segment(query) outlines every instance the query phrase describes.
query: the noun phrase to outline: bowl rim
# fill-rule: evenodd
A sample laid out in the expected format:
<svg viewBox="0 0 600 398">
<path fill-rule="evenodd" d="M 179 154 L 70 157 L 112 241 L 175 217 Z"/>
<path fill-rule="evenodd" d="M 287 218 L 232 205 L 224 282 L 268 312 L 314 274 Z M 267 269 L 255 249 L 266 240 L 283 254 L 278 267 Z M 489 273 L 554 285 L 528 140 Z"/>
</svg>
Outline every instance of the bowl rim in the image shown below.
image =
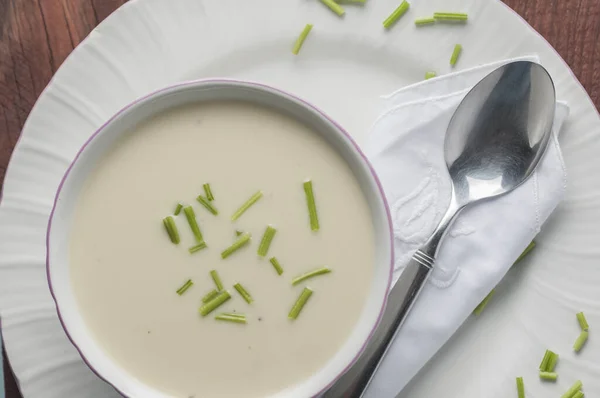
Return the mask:
<svg viewBox="0 0 600 398">
<path fill-rule="evenodd" d="M 377 187 L 379 199 L 381 199 L 387 221 L 389 251 L 390 259 L 388 279 L 384 297 L 375 323 L 357 353 L 347 365 L 325 387 L 312 397 L 317 397 L 324 393 L 354 365 L 369 343 L 382 319 L 392 285 L 394 266 L 394 239 L 392 219 L 390 209 L 381 181 L 368 158 L 346 129 L 318 107 L 298 96 L 289 92 L 263 83 L 246 80 L 226 78 L 207 78 L 186 81 L 173 84 L 157 89 L 128 103 L 120 109 L 89 136 L 78 150 L 74 158 L 70 162 L 57 187 L 48 221 L 45 243 L 46 249 L 46 278 L 50 293 L 53 300 L 61 327 L 85 364 L 95 375 L 115 389 L 118 393 L 127 398 L 134 398 L 122 391 L 96 369 L 84 354 L 81 348 L 71 335 L 65 322 L 54 290 L 50 268 L 50 240 L 52 225 L 59 198 L 64 185 L 71 171 L 84 151 L 96 137 L 118 118 L 139 104 L 166 92 L 204 84 L 229 84 L 254 88 L 267 91 L 294 101 L 316 113 L 334 126 L 341 135 L 348 141 L 367 167 Z"/>
</svg>

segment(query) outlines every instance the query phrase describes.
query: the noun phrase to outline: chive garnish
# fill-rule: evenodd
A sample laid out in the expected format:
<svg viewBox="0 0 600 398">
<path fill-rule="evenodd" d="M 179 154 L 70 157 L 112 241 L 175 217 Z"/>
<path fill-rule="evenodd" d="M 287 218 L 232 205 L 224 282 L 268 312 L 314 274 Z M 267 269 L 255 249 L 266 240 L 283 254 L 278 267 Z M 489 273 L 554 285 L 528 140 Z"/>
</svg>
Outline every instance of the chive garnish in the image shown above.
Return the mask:
<svg viewBox="0 0 600 398">
<path fill-rule="evenodd" d="M 263 196 L 262 190 L 257 192 L 249 199 L 232 215 L 231 220 L 235 221 L 246 211 Z"/>
<path fill-rule="evenodd" d="M 384 28 L 388 29 L 396 23 L 400 18 L 402 16 L 407 12 L 410 6 L 410 4 L 405 0 L 402 1 L 402 2 L 383 23 Z"/>
<path fill-rule="evenodd" d="M 580 335 L 578 337 L 575 342 L 573 346 L 573 350 L 578 353 L 582 348 L 588 338 L 589 332 L 585 331 L 581 331 Z"/>
<path fill-rule="evenodd" d="M 199 203 L 203 205 L 208 211 L 214 215 L 218 215 L 218 210 L 212 205 L 208 199 L 201 195 L 199 195 L 196 199 Z"/>
<path fill-rule="evenodd" d="M 278 274 L 279 275 L 280 275 L 284 272 L 283 269 L 278 261 L 275 257 L 273 257 L 269 260 Z"/>
<path fill-rule="evenodd" d="M 523 379 L 522 377 L 518 377 L 516 378 L 516 382 L 517 388 L 518 398 L 525 398 L 525 393 Z"/>
<path fill-rule="evenodd" d="M 546 368 L 545 371 L 552 372 L 554 371 L 558 361 L 559 357 L 559 355 L 555 353 L 552 352 L 551 354 L 552 354 L 549 360 Z"/>
<path fill-rule="evenodd" d="M 313 181 L 309 180 L 303 183 L 307 204 L 309 214 L 311 229 L 312 231 L 316 231 L 320 228 L 314 195 L 312 182 Z"/>
<path fill-rule="evenodd" d="M 366 0 L 337 0 L 336 3 L 341 4 L 357 4 L 362 5 L 366 4 Z"/>
<path fill-rule="evenodd" d="M 543 358 L 539 366 L 539 370 L 543 372 L 552 372 L 558 360 L 558 355 L 550 350 L 546 350 Z"/>
<path fill-rule="evenodd" d="M 321 275 L 330 273 L 332 270 L 326 267 L 323 267 L 318 269 L 308 272 L 297 277 L 292 280 L 292 285 L 296 285 L 310 278 Z"/>
<path fill-rule="evenodd" d="M 574 398 L 582 398 L 584 397 L 584 393 L 582 391 L 578 391 L 571 397 Z"/>
<path fill-rule="evenodd" d="M 224 287 L 220 278 L 217 271 L 215 270 L 211 270 L 210 273 L 210 275 L 214 282 L 216 287 L 219 292 L 223 290 Z"/>
<path fill-rule="evenodd" d="M 248 304 L 250 304 L 254 301 L 253 300 L 251 296 L 248 292 L 240 283 L 236 283 L 234 286 L 234 287 L 242 297 Z"/>
<path fill-rule="evenodd" d="M 321 0 L 322 3 L 339 16 L 343 16 L 345 14 L 345 10 L 338 4 L 333 0 Z"/>
<path fill-rule="evenodd" d="M 180 203 L 178 203 L 175 209 L 174 214 L 175 216 L 179 215 L 183 207 L 184 206 Z"/>
<path fill-rule="evenodd" d="M 429 71 L 425 73 L 425 80 L 427 80 L 433 78 L 437 76 L 436 72 L 430 71 Z"/>
<path fill-rule="evenodd" d="M 163 225 L 164 225 L 167 232 L 172 243 L 176 244 L 180 244 L 180 239 L 177 227 L 172 216 L 169 216 L 164 219 L 163 220 Z"/>
<path fill-rule="evenodd" d="M 583 312 L 580 312 L 576 314 L 577 319 L 582 330 L 584 331 L 588 331 L 589 327 L 588 323 L 585 316 Z"/>
<path fill-rule="evenodd" d="M 492 289 L 492 290 L 482 301 L 474 310 L 473 313 L 477 316 L 479 316 L 483 311 L 486 307 L 494 295 L 495 293 L 495 289 Z"/>
<path fill-rule="evenodd" d="M 201 242 L 196 245 L 189 248 L 188 250 L 190 254 L 192 254 L 201 250 L 207 247 L 207 245 L 205 242 Z"/>
<path fill-rule="evenodd" d="M 450 65 L 453 66 L 455 66 L 462 51 L 462 45 L 458 44 L 456 44 L 453 51 L 450 61 Z"/>
<path fill-rule="evenodd" d="M 224 259 L 228 257 L 236 251 L 243 247 L 249 243 L 251 239 L 251 234 L 249 233 L 244 233 L 229 247 L 222 252 L 221 255 L 222 259 Z"/>
<path fill-rule="evenodd" d="M 313 291 L 309 288 L 305 287 L 299 296 L 288 315 L 288 319 L 296 320 L 303 308 L 313 293 Z"/>
<path fill-rule="evenodd" d="M 259 256 L 264 257 L 266 256 L 272 241 L 275 235 L 277 230 L 271 226 L 269 225 L 266 229 L 263 236 L 257 251 Z"/>
<path fill-rule="evenodd" d="M 440 12 L 435 12 L 433 17 L 437 20 L 442 21 L 457 21 L 463 22 L 468 20 L 468 14 L 464 13 L 460 13 Z"/>
<path fill-rule="evenodd" d="M 300 34 L 296 41 L 292 50 L 293 55 L 297 55 L 302 47 L 304 42 L 305 41 L 313 26 L 312 24 L 306 24 L 306 25 L 303 30 Z"/>
<path fill-rule="evenodd" d="M 193 283 L 191 279 L 188 279 L 177 291 L 176 290 L 177 294 L 181 296 L 186 291 L 193 285 Z"/>
<path fill-rule="evenodd" d="M 231 298 L 231 294 L 226 290 L 221 292 L 211 300 L 200 307 L 199 311 L 200 315 L 204 317 L 213 311 Z"/>
<path fill-rule="evenodd" d="M 217 296 L 219 292 L 215 289 L 213 289 L 204 296 L 201 300 L 204 303 L 206 303 L 210 301 Z"/>
<path fill-rule="evenodd" d="M 183 210 L 187 219 L 189 225 L 198 243 L 203 242 L 203 237 L 197 222 L 196 219 L 195 213 L 192 207 L 190 206 L 186 206 Z"/>
<path fill-rule="evenodd" d="M 214 199 L 213 192 L 212 194 L 211 188 L 209 183 L 206 183 L 202 185 L 205 193 L 206 198 L 210 201 L 213 201 Z"/>
<path fill-rule="evenodd" d="M 434 24 L 436 21 L 437 20 L 433 17 L 426 17 L 428 18 L 424 18 L 416 19 L 414 22 L 416 26 L 422 26 Z"/>
<path fill-rule="evenodd" d="M 570 388 L 570 389 L 561 396 L 561 398 L 573 398 L 582 387 L 582 382 L 578 379 Z"/>
<path fill-rule="evenodd" d="M 554 372 L 548 372 L 540 371 L 539 373 L 539 377 L 544 380 L 555 381 L 557 380 L 558 374 Z"/>
<path fill-rule="evenodd" d="M 230 313 L 222 313 L 215 316 L 216 321 L 217 320 L 226 321 L 236 323 L 246 324 L 247 320 L 245 315 L 241 315 Z"/>
</svg>

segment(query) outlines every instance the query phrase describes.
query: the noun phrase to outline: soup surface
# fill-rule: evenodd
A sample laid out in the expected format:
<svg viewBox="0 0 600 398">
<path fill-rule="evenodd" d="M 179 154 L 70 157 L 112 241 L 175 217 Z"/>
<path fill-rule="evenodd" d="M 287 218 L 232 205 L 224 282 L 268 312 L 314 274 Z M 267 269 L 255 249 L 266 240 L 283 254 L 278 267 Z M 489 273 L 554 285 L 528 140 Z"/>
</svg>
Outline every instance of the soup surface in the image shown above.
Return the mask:
<svg viewBox="0 0 600 398">
<path fill-rule="evenodd" d="M 267 108 L 241 102 L 198 103 L 166 111 L 143 123 L 119 140 L 93 171 L 79 198 L 70 239 L 71 271 L 76 298 L 88 328 L 108 353 L 121 367 L 144 383 L 177 397 L 264 397 L 307 379 L 327 363 L 345 342 L 364 308 L 374 269 L 374 233 L 368 203 L 346 162 L 323 139 L 298 121 Z M 191 255 L 187 249 L 196 243 L 183 213 L 174 217 L 182 240 L 179 246 L 171 243 L 161 220 L 172 213 L 179 202 L 193 206 L 208 248 Z M 204 318 L 197 313 L 203 296 L 215 287 L 208 272 L 216 268 L 233 298 Z M 311 232 L 303 182 L 312 179 L 321 230 Z M 219 254 L 236 240 L 235 230 L 252 233 L 252 243 L 223 260 Z M 288 313 L 305 285 L 315 291 L 295 322 L 288 319 Z M 219 215 L 211 214 L 195 200 L 209 181 Z M 265 259 L 257 256 L 257 247 L 268 224 L 278 229 Z M 333 271 L 292 287 L 291 280 L 299 274 L 324 266 Z M 259 189 L 265 195 L 233 223 L 230 216 Z M 216 313 L 233 311 L 247 315 L 246 325 L 214 320 Z M 249 306 L 232 287 L 239 281 L 255 299 Z M 278 276 L 268 259 L 275 255 L 285 271 Z M 189 278 L 195 283 L 180 297 L 175 291 Z"/>
</svg>

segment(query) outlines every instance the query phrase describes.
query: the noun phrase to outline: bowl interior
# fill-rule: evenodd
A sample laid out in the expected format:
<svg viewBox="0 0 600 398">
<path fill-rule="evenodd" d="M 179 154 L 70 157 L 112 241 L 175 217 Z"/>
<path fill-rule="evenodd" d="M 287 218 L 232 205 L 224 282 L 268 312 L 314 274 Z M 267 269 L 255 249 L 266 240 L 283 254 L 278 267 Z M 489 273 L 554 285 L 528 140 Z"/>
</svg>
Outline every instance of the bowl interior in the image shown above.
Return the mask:
<svg viewBox="0 0 600 398">
<path fill-rule="evenodd" d="M 343 346 L 329 362 L 309 379 L 280 392 L 277 396 L 307 397 L 315 395 L 324 389 L 343 373 L 359 354 L 379 321 L 384 307 L 391 280 L 393 249 L 390 219 L 382 189 L 373 170 L 363 154 L 346 132 L 322 112 L 302 100 L 273 88 L 254 83 L 225 80 L 209 80 L 181 84 L 161 90 L 139 100 L 123 109 L 96 132 L 84 145 L 67 171 L 59 187 L 49 222 L 47 238 L 47 261 L 49 285 L 57 306 L 60 319 L 68 336 L 92 370 L 126 396 L 147 398 L 164 397 L 164 394 L 136 379 L 112 360 L 92 336 L 79 310 L 72 287 L 69 262 L 69 241 L 75 206 L 84 183 L 98 162 L 120 136 L 133 128 L 142 121 L 164 110 L 190 103 L 202 101 L 231 100 L 247 101 L 268 107 L 296 118 L 321 135 L 345 160 L 361 186 L 370 208 L 376 241 L 376 255 L 373 279 L 368 298 L 358 322 Z"/>
</svg>

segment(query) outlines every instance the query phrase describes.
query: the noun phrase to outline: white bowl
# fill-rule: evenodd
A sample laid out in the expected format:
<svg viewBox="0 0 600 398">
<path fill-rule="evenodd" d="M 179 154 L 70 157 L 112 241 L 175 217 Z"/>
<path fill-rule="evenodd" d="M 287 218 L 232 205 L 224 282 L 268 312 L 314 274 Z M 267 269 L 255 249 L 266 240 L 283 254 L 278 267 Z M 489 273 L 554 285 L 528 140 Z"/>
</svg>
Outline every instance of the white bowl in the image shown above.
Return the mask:
<svg viewBox="0 0 600 398">
<path fill-rule="evenodd" d="M 111 384 L 122 394 L 128 397 L 159 398 L 167 396 L 132 376 L 109 357 L 92 337 L 79 309 L 72 286 L 69 262 L 69 239 L 75 205 L 85 180 L 95 167 L 98 161 L 121 135 L 151 116 L 167 109 L 198 101 L 231 100 L 240 100 L 262 105 L 292 116 L 322 135 L 331 146 L 345 159 L 361 186 L 370 207 L 376 239 L 376 257 L 373 280 L 367 302 L 358 322 L 344 345 L 326 365 L 308 379 L 275 395 L 279 397 L 294 397 L 303 398 L 317 395 L 326 389 L 353 364 L 362 351 L 382 316 L 391 282 L 393 266 L 393 249 L 391 220 L 384 194 L 376 174 L 363 153 L 344 129 L 315 107 L 292 95 L 261 84 L 228 80 L 203 80 L 176 85 L 160 90 L 138 100 L 124 108 L 92 135 L 78 153 L 62 179 L 57 192 L 47 231 L 47 273 L 50 290 L 55 301 L 59 317 L 67 335 L 89 367 L 101 378 Z"/>
</svg>

